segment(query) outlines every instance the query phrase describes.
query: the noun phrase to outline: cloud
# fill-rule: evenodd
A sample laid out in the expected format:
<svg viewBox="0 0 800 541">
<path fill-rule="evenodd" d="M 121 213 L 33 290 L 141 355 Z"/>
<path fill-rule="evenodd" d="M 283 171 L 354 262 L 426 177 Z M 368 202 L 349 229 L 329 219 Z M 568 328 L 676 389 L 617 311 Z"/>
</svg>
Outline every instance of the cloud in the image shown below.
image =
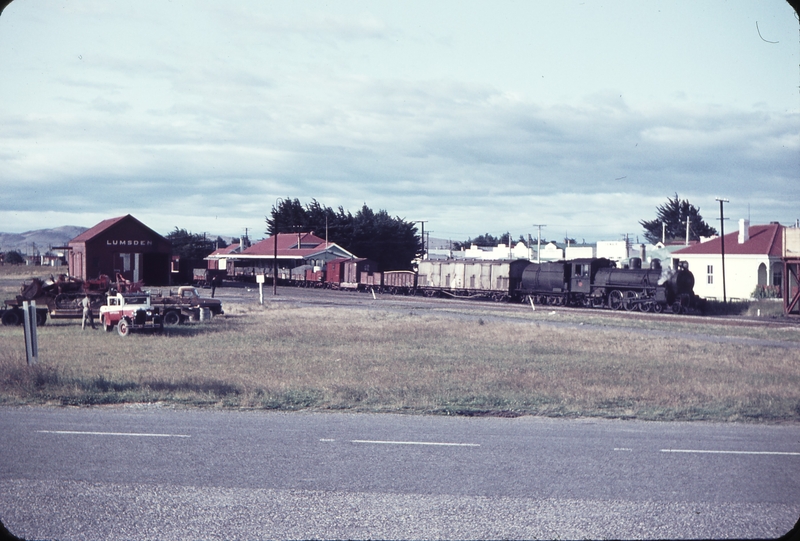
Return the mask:
<svg viewBox="0 0 800 541">
<path fill-rule="evenodd" d="M 731 213 L 753 212 L 753 221 L 793 221 L 800 189 L 796 182 L 798 147 L 798 109 L 742 106 L 740 102 L 698 101 L 694 92 L 669 89 L 674 100 L 645 99 L 626 83 L 624 62 L 620 64 L 619 88 L 589 86 L 564 90 L 573 98 L 552 99 L 549 79 L 556 69 L 559 80 L 580 81 L 580 73 L 547 57 L 548 83 L 527 76 L 502 85 L 490 68 L 480 76 L 463 49 L 464 37 L 452 26 L 437 34 L 430 26 L 420 30 L 387 13 L 325 11 L 319 3 L 297 10 L 278 4 L 273 11 L 209 4 L 192 11 L 160 4 L 157 18 L 128 7 L 125 21 L 116 10 L 68 12 L 76 26 L 92 14 L 86 39 L 75 41 L 61 28 L 62 52 L 51 46 L 43 53 L 57 69 L 37 73 L 35 57 L 0 86 L 8 107 L 0 111 L 0 182 L 5 190 L 0 206 L 0 230 L 43 209 L 77 217 L 133 214 L 163 233 L 176 226 L 238 236 L 246 226 L 258 230 L 277 197 L 291 197 L 355 211 L 364 203 L 405 218 L 430 220 L 426 228 L 456 240 L 483 233 L 530 233 L 533 223 L 547 223 L 551 231 L 593 240 L 640 232 L 639 220 L 653 218 L 656 207 L 676 192 L 701 208 L 713 210 L 714 196 L 729 197 Z M 494 53 L 494 61 L 511 71 L 529 67 Z"/>
<path fill-rule="evenodd" d="M 6 174 L 24 176 L 28 183 L 13 188 L 3 210 L 31 210 L 38 205 L 80 211 L 89 202 L 96 205 L 119 189 L 130 207 L 169 210 L 178 203 L 185 215 L 243 215 L 258 221 L 270 210 L 275 197 L 288 195 L 309 202 L 313 197 L 328 205 L 356 209 L 364 202 L 398 215 L 444 221 L 448 230 L 463 230 L 466 237 L 496 227 L 506 230 L 530 228 L 530 210 L 562 225 L 575 224 L 576 234 L 636 232 L 638 220 L 650 217 L 656 204 L 676 192 L 697 194 L 699 206 L 716 194 L 752 199 L 756 194 L 779 201 L 791 185 L 797 154 L 796 117 L 689 107 L 642 111 L 622 103 L 592 101 L 580 106 L 544 106 L 503 96 L 490 88 L 437 83 L 389 85 L 332 80 L 329 100 L 296 102 L 271 113 L 269 104 L 239 103 L 230 112 L 217 108 L 175 106 L 160 116 L 125 115 L 129 108 L 109 102 L 91 105 L 103 115 L 104 123 L 86 123 L 78 116 L 16 120 L 28 128 L 28 138 L 11 128 L 1 158 Z M 75 185 L 86 187 L 79 198 L 68 197 Z M 768 186 L 754 181 L 768 177 Z"/>
</svg>

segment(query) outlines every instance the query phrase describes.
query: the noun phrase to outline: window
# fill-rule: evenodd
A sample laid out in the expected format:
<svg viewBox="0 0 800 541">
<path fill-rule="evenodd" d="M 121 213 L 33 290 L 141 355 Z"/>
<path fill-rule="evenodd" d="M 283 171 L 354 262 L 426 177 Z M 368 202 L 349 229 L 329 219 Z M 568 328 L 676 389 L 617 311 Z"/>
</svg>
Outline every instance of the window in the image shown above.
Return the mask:
<svg viewBox="0 0 800 541">
<path fill-rule="evenodd" d="M 707 284 L 713 284 L 713 265 L 708 265 L 707 268 Z"/>
</svg>

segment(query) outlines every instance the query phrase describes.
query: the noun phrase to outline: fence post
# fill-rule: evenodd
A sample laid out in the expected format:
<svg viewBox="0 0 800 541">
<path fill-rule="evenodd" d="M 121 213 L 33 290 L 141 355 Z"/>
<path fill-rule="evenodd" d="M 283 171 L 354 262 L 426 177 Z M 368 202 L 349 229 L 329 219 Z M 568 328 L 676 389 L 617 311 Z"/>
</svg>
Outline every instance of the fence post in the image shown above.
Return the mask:
<svg viewBox="0 0 800 541">
<path fill-rule="evenodd" d="M 36 305 L 35 301 L 23 301 L 23 317 L 26 351 L 27 363 L 29 366 L 38 363 L 38 343 L 36 317 Z"/>
</svg>

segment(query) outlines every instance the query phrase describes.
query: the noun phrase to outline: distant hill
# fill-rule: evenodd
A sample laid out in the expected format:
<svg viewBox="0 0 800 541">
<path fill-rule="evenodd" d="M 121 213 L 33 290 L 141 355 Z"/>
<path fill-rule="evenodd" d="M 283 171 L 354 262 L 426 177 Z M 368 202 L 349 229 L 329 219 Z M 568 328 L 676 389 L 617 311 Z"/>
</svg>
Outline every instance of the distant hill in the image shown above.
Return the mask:
<svg viewBox="0 0 800 541">
<path fill-rule="evenodd" d="M 19 233 L 0 233 L 0 252 L 5 252 L 17 250 L 24 255 L 33 255 L 37 249 L 40 254 L 46 253 L 51 247 L 66 246 L 69 241 L 88 229 L 87 227 L 71 226 L 63 226 L 51 229 L 44 229 Z"/>
<path fill-rule="evenodd" d="M 0 253 L 17 250 L 24 255 L 34 255 L 34 251 L 38 250 L 39 254 L 44 254 L 52 247 L 66 246 L 68 242 L 88 229 L 87 227 L 73 226 L 63 226 L 55 228 L 31 231 L 20 233 L 6 233 L 0 232 Z M 234 237 L 221 236 L 226 243 L 230 244 Z M 217 239 L 216 235 L 209 235 L 209 239 Z"/>
</svg>

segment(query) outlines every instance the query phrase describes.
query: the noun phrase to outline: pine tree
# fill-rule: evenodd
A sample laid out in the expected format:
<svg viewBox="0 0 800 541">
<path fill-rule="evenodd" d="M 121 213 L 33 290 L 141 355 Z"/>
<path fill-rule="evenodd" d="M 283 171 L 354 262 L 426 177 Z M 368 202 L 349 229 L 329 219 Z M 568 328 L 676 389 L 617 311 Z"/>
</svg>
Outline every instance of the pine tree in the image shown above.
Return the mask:
<svg viewBox="0 0 800 541">
<path fill-rule="evenodd" d="M 716 230 L 705 222 L 699 212 L 699 208 L 690 204 L 688 200 L 681 200 L 676 192 L 674 199 L 669 197 L 666 204 L 657 207 L 657 219 L 648 221 L 643 219 L 639 222 L 645 229 L 645 238 L 652 243 L 656 243 L 662 241 L 662 234 L 667 242 L 686 238 L 687 217 L 689 221 L 689 240 L 699 240 L 700 236 L 710 236 L 716 234 Z"/>
</svg>

